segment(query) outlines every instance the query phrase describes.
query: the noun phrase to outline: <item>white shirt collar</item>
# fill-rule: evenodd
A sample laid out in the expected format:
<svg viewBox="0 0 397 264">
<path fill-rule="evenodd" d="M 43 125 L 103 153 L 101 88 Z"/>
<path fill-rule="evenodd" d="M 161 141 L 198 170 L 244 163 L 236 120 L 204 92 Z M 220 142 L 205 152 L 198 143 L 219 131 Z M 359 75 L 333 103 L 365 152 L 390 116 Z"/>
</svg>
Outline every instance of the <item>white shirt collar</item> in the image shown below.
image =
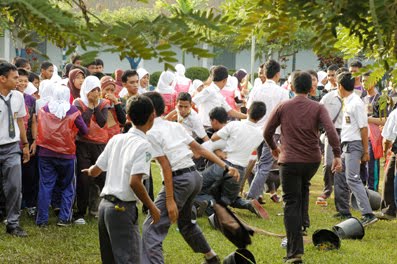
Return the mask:
<svg viewBox="0 0 397 264">
<path fill-rule="evenodd" d="M 144 132 L 140 130 L 135 127 L 133 127 L 127 132 L 132 133 L 141 137 L 146 138 L 147 138 L 147 136 Z"/>
</svg>

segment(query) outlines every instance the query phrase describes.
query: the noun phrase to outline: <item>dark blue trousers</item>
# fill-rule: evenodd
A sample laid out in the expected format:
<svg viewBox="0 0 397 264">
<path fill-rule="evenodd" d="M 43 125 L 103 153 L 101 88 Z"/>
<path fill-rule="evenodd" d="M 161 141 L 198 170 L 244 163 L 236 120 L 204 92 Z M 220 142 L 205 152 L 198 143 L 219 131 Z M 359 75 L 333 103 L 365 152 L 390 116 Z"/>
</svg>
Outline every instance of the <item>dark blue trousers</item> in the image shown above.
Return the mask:
<svg viewBox="0 0 397 264">
<path fill-rule="evenodd" d="M 39 170 L 40 178 L 39 183 L 38 206 L 36 224 L 48 223 L 48 212 L 51 201 L 52 193 L 55 185 L 58 179 L 61 194 L 61 199 L 59 219 L 63 221 L 70 221 L 72 217 L 72 208 L 75 195 L 75 173 L 74 175 L 75 161 L 72 159 L 63 159 L 48 157 L 39 157 Z"/>
</svg>

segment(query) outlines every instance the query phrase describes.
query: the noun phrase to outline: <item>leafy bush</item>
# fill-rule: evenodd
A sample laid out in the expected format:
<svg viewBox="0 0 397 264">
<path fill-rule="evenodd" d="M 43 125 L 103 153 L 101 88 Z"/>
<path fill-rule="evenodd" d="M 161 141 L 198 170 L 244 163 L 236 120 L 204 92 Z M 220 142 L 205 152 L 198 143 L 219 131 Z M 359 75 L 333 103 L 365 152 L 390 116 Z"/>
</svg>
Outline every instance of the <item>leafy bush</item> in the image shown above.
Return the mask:
<svg viewBox="0 0 397 264">
<path fill-rule="evenodd" d="M 198 79 L 202 81 L 208 80 L 207 79 L 209 75 L 209 71 L 207 68 L 201 67 L 191 67 L 187 69 L 185 75 L 186 77 L 192 80 L 197 79 Z"/>
<path fill-rule="evenodd" d="M 153 87 L 157 87 L 157 84 L 160 76 L 162 72 L 160 71 L 155 71 L 157 72 L 153 72 L 150 76 L 150 85 L 155 86 Z"/>
</svg>

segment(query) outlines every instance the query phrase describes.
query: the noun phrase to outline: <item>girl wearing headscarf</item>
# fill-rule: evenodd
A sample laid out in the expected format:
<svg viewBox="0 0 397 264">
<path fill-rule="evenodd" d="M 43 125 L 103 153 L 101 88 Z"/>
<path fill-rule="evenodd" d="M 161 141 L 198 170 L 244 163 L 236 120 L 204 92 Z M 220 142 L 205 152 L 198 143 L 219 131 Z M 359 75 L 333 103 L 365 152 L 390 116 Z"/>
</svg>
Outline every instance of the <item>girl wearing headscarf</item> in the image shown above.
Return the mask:
<svg viewBox="0 0 397 264">
<path fill-rule="evenodd" d="M 165 104 L 165 108 L 164 115 L 166 115 L 170 112 L 175 109 L 176 101 L 176 94 L 172 84 L 175 79 L 175 75 L 171 72 L 169 71 L 165 71 L 161 73 L 156 90 L 158 92 L 161 94 Z"/>
<path fill-rule="evenodd" d="M 75 99 L 80 97 L 80 92 L 82 84 L 86 76 L 84 71 L 81 69 L 74 69 L 70 71 L 69 74 L 68 86 L 70 90 L 70 103 L 74 103 L 73 102 Z"/>
<path fill-rule="evenodd" d="M 153 91 L 154 87 L 150 85 L 149 80 L 150 82 L 150 76 L 149 72 L 146 69 L 142 68 L 138 68 L 137 71 L 139 79 L 139 86 L 138 90 L 139 94 L 142 94 L 149 91 Z"/>
<path fill-rule="evenodd" d="M 201 80 L 195 79 L 189 89 L 189 93 L 193 98 L 197 93 L 201 92 L 204 87 L 204 83 Z"/>
<path fill-rule="evenodd" d="M 122 69 L 116 69 L 114 73 L 114 77 L 116 84 L 116 88 L 115 93 L 118 98 L 119 96 L 120 91 L 123 89 L 122 79 L 122 76 L 124 72 Z"/>
<path fill-rule="evenodd" d="M 185 66 L 181 64 L 177 64 L 175 67 L 176 73 L 175 72 L 174 88 L 176 93 L 176 97 L 182 92 L 188 92 L 192 82 L 189 78 L 185 77 L 185 71 L 186 73 Z"/>
<path fill-rule="evenodd" d="M 109 140 L 115 135 L 120 133 L 121 127 L 125 125 L 126 119 L 126 114 L 122 107 L 121 100 L 115 96 L 116 82 L 111 76 L 103 76 L 100 81 L 101 85 L 102 97 L 110 101 L 110 105 L 108 117 L 107 121 L 107 125 Z"/>
<path fill-rule="evenodd" d="M 238 81 L 236 77 L 232 76 L 228 76 L 227 82 L 225 87 L 219 91 L 225 97 L 226 101 L 232 109 L 236 110 L 237 109 L 236 100 L 235 98 L 237 97 L 237 99 L 239 94 L 238 85 Z"/>
<path fill-rule="evenodd" d="M 39 95 L 40 97 L 41 98 L 36 101 L 36 113 L 38 113 L 41 108 L 46 105 L 52 100 L 54 88 L 54 84 L 52 81 L 48 80 L 44 80 L 40 82 L 39 91 Z"/>
<path fill-rule="evenodd" d="M 60 190 L 60 209 L 57 225 L 62 226 L 69 225 L 72 218 L 72 210 L 75 194 L 75 168 L 76 148 L 75 141 L 77 133 L 84 135 L 88 133 L 88 129 L 79 111 L 76 106 L 69 104 L 70 92 L 69 88 L 63 85 L 57 84 L 54 89 L 53 96 L 49 103 L 40 109 L 38 113 L 38 134 L 37 143 L 40 147 L 38 151 L 39 162 L 38 162 L 40 178 L 39 181 L 38 206 L 36 222 L 37 226 L 46 226 L 48 223 L 48 210 L 52 197 L 51 197 L 56 183 Z"/>
<path fill-rule="evenodd" d="M 90 166 L 95 163 L 97 159 L 104 149 L 108 140 L 108 134 L 107 125 L 109 102 L 108 100 L 100 98 L 100 82 L 98 78 L 94 76 L 88 76 L 84 81 L 81 87 L 80 93 L 80 97 L 75 100 L 73 104 L 78 108 L 82 115 L 84 121 L 88 127 L 88 134 L 84 135 L 78 134 L 76 142 L 77 168 L 76 172 L 77 178 L 77 206 L 78 210 L 75 216 L 75 224 L 86 224 L 84 217 L 89 206 L 90 192 L 92 196 L 92 201 L 98 198 L 99 191 L 103 188 L 105 179 L 105 173 L 94 179 L 82 173 L 81 170 Z M 98 208 L 98 204 L 90 204 L 90 212 L 94 215 Z"/>
</svg>

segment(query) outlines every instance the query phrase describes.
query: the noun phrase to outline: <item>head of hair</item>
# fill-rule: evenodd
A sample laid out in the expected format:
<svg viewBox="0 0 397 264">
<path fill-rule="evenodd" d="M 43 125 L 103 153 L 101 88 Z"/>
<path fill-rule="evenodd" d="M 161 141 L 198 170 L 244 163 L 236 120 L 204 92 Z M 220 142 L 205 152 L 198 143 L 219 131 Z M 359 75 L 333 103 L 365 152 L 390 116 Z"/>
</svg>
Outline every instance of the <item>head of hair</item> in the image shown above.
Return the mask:
<svg viewBox="0 0 397 264">
<path fill-rule="evenodd" d="M 105 76 L 106 76 L 104 73 L 100 72 L 96 72 L 91 75 L 98 77 L 98 79 L 100 79 Z"/>
<path fill-rule="evenodd" d="M 87 76 L 91 75 L 87 68 L 84 67 L 79 65 L 72 65 L 69 72 L 74 69 L 79 69 L 83 71 L 85 76 Z"/>
<path fill-rule="evenodd" d="M 149 92 L 145 93 L 145 96 L 149 97 L 153 104 L 156 114 L 158 117 L 162 115 L 163 115 L 165 108 L 165 104 L 163 99 L 160 93 L 156 92 Z"/>
<path fill-rule="evenodd" d="M 99 59 L 95 59 L 95 65 L 99 66 L 98 65 L 104 66 L 104 64 L 103 60 Z"/>
<path fill-rule="evenodd" d="M 274 60 L 270 60 L 266 62 L 264 68 L 265 66 L 265 74 L 266 78 L 271 79 L 279 72 L 280 72 L 281 68 L 280 64 L 276 61 Z"/>
<path fill-rule="evenodd" d="M 353 67 L 362 68 L 362 66 L 363 66 L 361 62 L 357 60 L 353 61 L 349 64 L 349 67 Z"/>
<path fill-rule="evenodd" d="M 190 104 L 192 102 L 192 98 L 190 94 L 186 92 L 182 92 L 180 93 L 179 94 L 177 98 L 177 102 L 180 101 L 189 101 Z"/>
<path fill-rule="evenodd" d="M 93 65 L 96 66 L 96 64 L 95 60 L 93 61 L 92 61 L 88 63 L 84 64 L 84 67 L 88 68 L 88 67 Z"/>
<path fill-rule="evenodd" d="M 213 81 L 216 82 L 222 81 L 228 78 L 228 70 L 225 66 L 221 65 L 214 67 L 212 72 L 213 76 Z"/>
<path fill-rule="evenodd" d="M 17 67 L 14 65 L 10 63 L 1 63 L 0 66 L 0 76 L 4 76 L 7 77 L 10 71 L 17 71 Z"/>
<path fill-rule="evenodd" d="M 327 69 L 327 71 L 335 71 L 339 69 L 339 66 L 337 64 L 334 64 L 330 65 Z"/>
<path fill-rule="evenodd" d="M 263 64 L 260 64 L 259 68 L 262 69 L 264 68 L 265 64 L 266 63 L 261 63 Z"/>
<path fill-rule="evenodd" d="M 336 75 L 337 75 L 343 72 L 349 72 L 349 69 L 345 67 L 342 67 L 337 70 L 336 71 Z"/>
<path fill-rule="evenodd" d="M 131 97 L 127 102 L 127 113 L 132 122 L 135 126 L 142 126 L 146 124 L 149 118 L 152 114 L 154 110 L 154 107 L 152 102 L 151 99 L 144 95 L 140 95 L 135 97 Z"/>
<path fill-rule="evenodd" d="M 15 60 L 15 66 L 18 68 L 22 68 L 26 66 L 28 63 L 29 65 L 29 61 L 27 59 L 19 57 L 18 56 Z"/>
<path fill-rule="evenodd" d="M 369 77 L 372 73 L 372 71 L 368 71 L 364 73 L 363 76 Z"/>
<path fill-rule="evenodd" d="M 223 107 L 214 107 L 209 113 L 210 120 L 216 120 L 220 123 L 222 124 L 226 124 L 228 119 L 228 115 L 226 111 Z"/>
<path fill-rule="evenodd" d="M 40 68 L 44 70 L 46 70 L 50 67 L 54 65 L 50 62 L 46 61 L 42 63 Z"/>
<path fill-rule="evenodd" d="M 71 60 L 72 64 L 76 64 L 74 63 L 78 60 L 81 60 L 81 56 L 77 54 L 73 56 L 72 55 Z"/>
<path fill-rule="evenodd" d="M 341 85 L 342 85 L 345 90 L 348 91 L 353 91 L 354 89 L 355 79 L 350 72 L 343 72 L 338 75 L 337 76 L 337 82 Z"/>
<path fill-rule="evenodd" d="M 39 74 L 38 76 L 37 74 L 33 72 L 29 72 L 29 76 L 28 78 L 29 82 L 32 82 L 36 79 L 40 80 Z"/>
<path fill-rule="evenodd" d="M 29 78 L 29 72 L 26 70 L 22 68 L 18 68 L 17 71 L 18 69 L 18 75 L 21 76 L 27 76 L 25 77 Z"/>
<path fill-rule="evenodd" d="M 309 93 L 311 88 L 312 88 L 312 79 L 310 73 L 302 71 L 296 71 L 293 73 L 292 80 L 292 85 L 294 88 L 296 92 L 296 93 L 305 94 Z"/>
<path fill-rule="evenodd" d="M 255 121 L 258 121 L 263 118 L 263 117 L 266 113 L 266 106 L 264 102 L 260 101 L 254 101 L 251 105 L 249 109 L 249 117 Z"/>
<path fill-rule="evenodd" d="M 121 77 L 121 81 L 124 83 L 126 83 L 129 77 L 135 76 L 139 76 L 136 70 L 128 70 L 124 71 Z"/>
<path fill-rule="evenodd" d="M 317 81 L 318 79 L 318 75 L 316 71 L 312 70 L 307 70 L 308 73 L 312 76 L 316 77 Z"/>
<path fill-rule="evenodd" d="M 71 69 L 73 65 L 72 63 L 68 63 L 64 66 L 63 73 L 63 77 L 66 78 L 67 78 Z"/>
</svg>

